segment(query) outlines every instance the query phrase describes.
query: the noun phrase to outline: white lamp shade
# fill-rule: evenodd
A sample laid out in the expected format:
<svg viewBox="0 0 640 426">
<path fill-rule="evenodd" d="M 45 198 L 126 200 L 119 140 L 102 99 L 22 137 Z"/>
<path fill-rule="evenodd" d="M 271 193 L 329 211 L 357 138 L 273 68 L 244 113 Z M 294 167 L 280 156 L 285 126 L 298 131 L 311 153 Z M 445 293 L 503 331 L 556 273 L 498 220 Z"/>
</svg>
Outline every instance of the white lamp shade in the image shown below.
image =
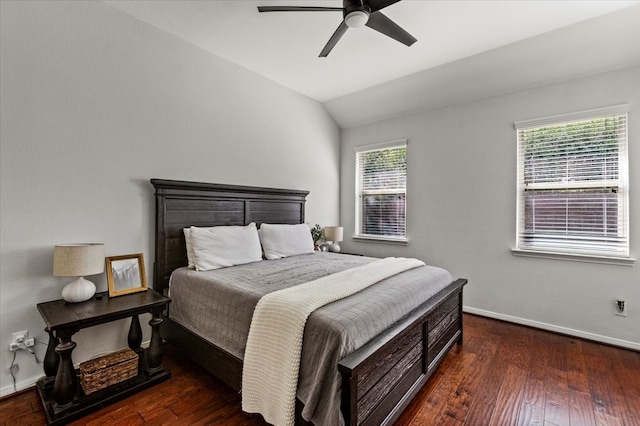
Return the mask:
<svg viewBox="0 0 640 426">
<path fill-rule="evenodd" d="M 105 258 L 104 244 L 100 243 L 84 243 L 80 244 L 72 244 L 56 245 L 54 249 L 53 276 L 67 276 L 78 277 L 99 274 L 104 272 Z"/>
<path fill-rule="evenodd" d="M 329 227 L 325 227 L 324 230 L 324 235 L 326 240 L 335 242 L 338 241 L 343 241 L 343 227 L 339 226 L 333 226 Z"/>
</svg>

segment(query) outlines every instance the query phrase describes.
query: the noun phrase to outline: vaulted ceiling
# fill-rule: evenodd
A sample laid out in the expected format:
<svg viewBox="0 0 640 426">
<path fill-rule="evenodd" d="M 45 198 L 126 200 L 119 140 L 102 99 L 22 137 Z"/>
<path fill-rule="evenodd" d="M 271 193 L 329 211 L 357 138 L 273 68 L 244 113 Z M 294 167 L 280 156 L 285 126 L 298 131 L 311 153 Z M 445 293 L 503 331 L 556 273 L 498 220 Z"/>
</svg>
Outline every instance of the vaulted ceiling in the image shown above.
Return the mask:
<svg viewBox="0 0 640 426">
<path fill-rule="evenodd" d="M 376 87 L 383 88 L 402 78 L 413 83 L 426 73 L 452 74 L 442 68 L 462 61 L 490 70 L 487 60 L 509 61 L 495 52 L 511 49 L 524 60 L 549 53 L 554 60 L 560 55 L 571 57 L 574 43 L 578 52 L 584 52 L 590 44 L 598 47 L 609 42 L 607 37 L 614 37 L 613 44 L 629 34 L 611 34 L 620 30 L 612 19 L 611 28 L 593 23 L 592 30 L 569 31 L 573 27 L 588 24 L 610 14 L 624 17 L 625 9 L 639 16 L 640 1 L 576 0 L 564 1 L 516 0 L 500 1 L 404 0 L 384 8 L 383 13 L 419 40 L 409 48 L 369 28 L 349 29 L 326 59 L 317 56 L 342 20 L 342 12 L 297 12 L 259 13 L 256 6 L 285 5 L 342 7 L 342 0 L 291 0 L 171 1 L 161 0 L 127 1 L 105 0 L 106 4 L 177 36 L 203 49 L 253 71 L 286 87 L 324 103 L 342 127 L 373 119 L 367 116 L 346 118 L 335 115 L 350 113 L 339 109 L 354 109 L 350 101 L 365 89 Z M 627 41 L 640 52 L 639 38 Z M 589 65 L 582 59 L 576 65 L 589 72 Z M 451 84 L 441 79 L 431 80 L 441 84 Z M 552 80 L 562 78 L 556 74 L 547 76 Z M 560 34 L 555 42 L 548 34 Z M 536 83 L 522 81 L 521 85 L 527 86 Z M 367 108 L 366 102 L 360 101 L 360 108 Z M 382 111 L 381 116 L 398 114 Z"/>
</svg>

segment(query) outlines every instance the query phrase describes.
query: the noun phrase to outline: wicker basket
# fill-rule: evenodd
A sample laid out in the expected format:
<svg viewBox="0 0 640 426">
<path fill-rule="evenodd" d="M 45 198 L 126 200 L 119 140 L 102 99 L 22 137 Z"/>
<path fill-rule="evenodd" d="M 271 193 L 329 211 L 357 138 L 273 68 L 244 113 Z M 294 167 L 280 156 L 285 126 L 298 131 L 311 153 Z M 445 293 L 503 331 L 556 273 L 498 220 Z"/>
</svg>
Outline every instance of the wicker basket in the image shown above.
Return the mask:
<svg viewBox="0 0 640 426">
<path fill-rule="evenodd" d="M 138 375 L 138 355 L 132 350 L 127 348 L 109 354 L 104 356 L 87 361 L 80 364 L 80 379 L 82 387 L 86 395 L 87 395 Z"/>
</svg>

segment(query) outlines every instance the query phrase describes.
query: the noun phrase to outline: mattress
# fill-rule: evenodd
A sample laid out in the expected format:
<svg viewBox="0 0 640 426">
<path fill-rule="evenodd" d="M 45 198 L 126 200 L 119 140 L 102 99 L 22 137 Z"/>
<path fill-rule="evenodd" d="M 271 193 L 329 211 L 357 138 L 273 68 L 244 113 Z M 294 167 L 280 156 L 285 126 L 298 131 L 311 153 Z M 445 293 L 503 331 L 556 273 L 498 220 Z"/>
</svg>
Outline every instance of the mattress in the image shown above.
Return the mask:
<svg viewBox="0 0 640 426">
<path fill-rule="evenodd" d="M 432 266 L 422 266 L 385 279 L 349 297 L 321 307 L 310 315 L 305 328 L 297 395 L 304 406 L 302 416 L 317 425 L 344 425 L 340 409 L 340 396 L 341 380 L 337 367 L 339 361 L 395 323 L 403 319 L 419 306 L 454 280 L 446 270 Z M 170 293 L 172 300 L 170 315 L 171 319 L 242 360 L 254 308 L 261 297 L 270 292 L 308 282 L 330 274 L 372 262 L 377 259 L 367 257 L 323 252 L 281 259 L 256 262 L 212 271 L 198 272 L 185 268 L 178 269 L 172 274 Z"/>
</svg>

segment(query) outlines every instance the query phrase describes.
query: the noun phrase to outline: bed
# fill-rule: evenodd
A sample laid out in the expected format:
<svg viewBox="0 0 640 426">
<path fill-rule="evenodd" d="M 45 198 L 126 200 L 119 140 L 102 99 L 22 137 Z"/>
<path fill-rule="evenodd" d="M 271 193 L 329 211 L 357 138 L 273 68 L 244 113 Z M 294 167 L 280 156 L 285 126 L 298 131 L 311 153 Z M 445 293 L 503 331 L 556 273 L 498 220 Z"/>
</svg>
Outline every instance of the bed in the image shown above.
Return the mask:
<svg viewBox="0 0 640 426">
<path fill-rule="evenodd" d="M 453 346 L 462 343 L 462 299 L 464 279 L 452 280 L 425 301 L 366 341 L 337 362 L 340 401 L 341 415 L 347 425 L 371 425 L 392 424 L 436 369 Z M 153 288 L 157 291 L 167 295 L 171 274 L 185 273 L 187 262 L 183 229 L 192 226 L 205 227 L 210 226 L 259 224 L 300 224 L 305 222 L 305 202 L 308 192 L 304 191 L 152 179 L 156 200 L 155 260 Z M 162 325 L 161 334 L 168 342 L 178 347 L 191 358 L 234 389 L 240 390 L 242 383 L 242 360 L 239 353 L 221 348 L 192 327 L 173 319 L 171 310 Z M 365 258 L 336 254 L 322 258 L 327 264 L 367 262 Z M 305 407 L 301 401 L 296 402 L 296 424 L 308 424 L 301 415 Z"/>
</svg>

